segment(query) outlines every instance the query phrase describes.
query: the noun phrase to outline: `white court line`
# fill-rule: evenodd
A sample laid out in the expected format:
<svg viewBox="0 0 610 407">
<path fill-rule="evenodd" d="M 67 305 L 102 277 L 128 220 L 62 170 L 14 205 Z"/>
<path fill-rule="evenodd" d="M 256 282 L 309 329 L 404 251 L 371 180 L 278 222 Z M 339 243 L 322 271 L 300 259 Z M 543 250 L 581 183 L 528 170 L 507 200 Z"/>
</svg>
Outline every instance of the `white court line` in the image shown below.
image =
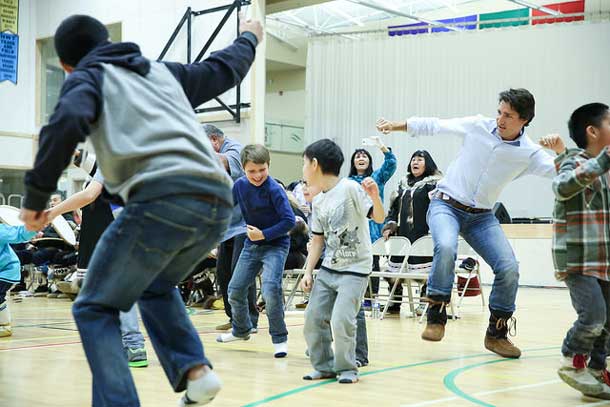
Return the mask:
<svg viewBox="0 0 610 407">
<path fill-rule="evenodd" d="M 501 389 L 479 392 L 468 395 L 472 396 L 481 396 L 500 393 L 516 390 L 539 387 L 550 384 L 554 384 L 562 382 L 560 380 L 552 380 L 550 381 L 540 382 L 538 383 L 526 385 L 510 387 Z M 413 404 L 408 404 L 402 405 L 399 407 L 417 407 L 430 405 L 437 404 L 442 402 L 456 400 L 462 398 L 457 396 L 453 396 L 455 397 L 450 397 L 422 402 Z M 587 404 L 583 406 L 593 406 L 596 404 Z"/>
</svg>

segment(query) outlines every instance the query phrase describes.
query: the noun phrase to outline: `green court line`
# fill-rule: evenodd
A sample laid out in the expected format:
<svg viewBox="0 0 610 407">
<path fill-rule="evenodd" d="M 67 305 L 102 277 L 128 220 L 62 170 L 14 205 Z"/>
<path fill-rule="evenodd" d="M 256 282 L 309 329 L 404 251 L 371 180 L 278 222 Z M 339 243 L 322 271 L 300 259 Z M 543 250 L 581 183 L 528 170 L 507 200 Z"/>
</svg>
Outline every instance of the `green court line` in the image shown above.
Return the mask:
<svg viewBox="0 0 610 407">
<path fill-rule="evenodd" d="M 496 407 L 495 405 L 487 403 L 470 395 L 462 390 L 455 384 L 455 378 L 466 371 L 490 364 L 515 361 L 526 359 L 534 359 L 554 357 L 558 355 L 546 355 L 542 356 L 525 357 L 518 359 L 500 359 L 482 362 L 462 367 L 454 370 L 450 372 L 444 377 L 443 381 L 444 387 L 459 397 L 479 406 L 488 407 Z M 552 349 L 558 349 L 557 347 Z"/>
<path fill-rule="evenodd" d="M 429 365 L 446 362 L 484 357 L 491 357 L 496 355 L 490 353 L 482 353 L 465 356 L 437 359 L 414 363 L 381 369 L 360 374 L 361 377 L 389 372 L 399 370 Z M 327 379 L 311 384 L 295 388 L 242 406 L 240 407 L 254 407 L 263 405 L 270 402 L 330 384 L 337 383 L 337 380 L 333 379 Z M 547 347 L 535 349 L 525 350 L 523 352 L 534 352 L 559 349 L 557 347 Z M 486 363 L 506 361 L 508 359 L 497 359 Z"/>
</svg>

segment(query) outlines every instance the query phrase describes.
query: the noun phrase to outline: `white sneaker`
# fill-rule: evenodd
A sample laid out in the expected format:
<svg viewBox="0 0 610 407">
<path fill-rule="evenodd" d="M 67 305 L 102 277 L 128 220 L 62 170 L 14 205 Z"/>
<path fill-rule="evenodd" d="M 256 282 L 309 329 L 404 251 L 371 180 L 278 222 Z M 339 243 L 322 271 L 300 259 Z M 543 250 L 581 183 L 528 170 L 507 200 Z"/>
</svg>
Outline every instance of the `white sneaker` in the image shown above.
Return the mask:
<svg viewBox="0 0 610 407">
<path fill-rule="evenodd" d="M 276 344 L 275 343 L 273 344 L 274 348 L 274 357 L 277 358 L 283 358 L 287 356 L 288 350 L 288 345 L 287 341 L 284 342 Z"/>
<path fill-rule="evenodd" d="M 559 376 L 565 383 L 584 394 L 595 396 L 596 395 L 602 393 L 603 389 L 602 385 L 591 373 L 586 367 L 586 355 L 575 355 L 572 357 L 562 357 L 560 363 L 560 367 L 557 372 Z"/>
<path fill-rule="evenodd" d="M 243 337 L 237 337 L 232 334 L 232 332 L 221 334 L 217 337 L 216 341 L 222 343 L 226 343 L 236 341 L 245 341 L 250 339 L 250 335 L 248 334 L 247 336 Z"/>
<path fill-rule="evenodd" d="M 590 394 L 586 394 L 584 395 L 607 400 L 610 400 L 610 375 L 607 369 L 601 370 L 596 370 L 588 368 L 588 370 L 593 376 L 602 386 L 602 392 L 596 395 Z"/>
<path fill-rule="evenodd" d="M 222 382 L 216 373 L 210 370 L 205 375 L 198 379 L 192 381 L 190 380 L 187 381 L 187 389 L 185 393 L 178 403 L 178 407 L 195 406 L 201 406 L 207 404 L 213 400 L 222 387 Z"/>
</svg>

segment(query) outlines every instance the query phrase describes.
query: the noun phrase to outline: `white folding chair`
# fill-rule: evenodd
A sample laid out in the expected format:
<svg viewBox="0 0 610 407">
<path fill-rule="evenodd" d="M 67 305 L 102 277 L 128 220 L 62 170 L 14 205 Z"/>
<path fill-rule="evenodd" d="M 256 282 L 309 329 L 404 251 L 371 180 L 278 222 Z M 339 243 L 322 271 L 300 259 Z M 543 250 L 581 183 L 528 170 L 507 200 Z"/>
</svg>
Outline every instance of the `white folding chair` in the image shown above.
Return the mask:
<svg viewBox="0 0 610 407">
<path fill-rule="evenodd" d="M 393 236 L 386 240 L 381 238 L 374 242 L 372 249 L 373 254 L 381 257 L 385 257 L 388 259 L 392 256 L 403 256 L 405 259 L 404 265 L 406 263 L 406 259 L 409 255 L 411 244 L 409 240 L 405 237 L 399 236 Z M 405 275 L 403 268 L 399 273 L 383 271 L 373 272 L 369 277 L 369 287 L 371 287 L 370 280 L 371 277 L 386 278 L 396 279 L 391 288 L 389 296 L 380 318 L 383 319 L 391 303 L 395 303 L 399 302 L 392 299 L 397 286 Z M 413 311 L 412 295 L 410 293 L 410 305 Z M 370 290 L 370 295 L 372 300 L 372 290 Z"/>
<path fill-rule="evenodd" d="M 457 280 L 456 283 L 456 293 L 459 298 L 457 306 L 457 310 L 459 311 L 464 297 L 469 289 L 470 283 L 475 276 L 478 279 L 480 295 L 483 308 L 485 305 L 485 297 L 482 285 L 478 256 L 478 255 L 464 239 L 460 237 L 458 240 L 457 255 L 457 259 L 461 262 L 464 258 L 471 257 L 475 259 L 476 263 L 472 271 L 468 271 L 458 267 L 456 263 L 456 270 L 455 268 L 456 280 L 459 276 L 463 276 L 466 278 L 466 282 L 460 294 L 457 288 Z"/>
</svg>

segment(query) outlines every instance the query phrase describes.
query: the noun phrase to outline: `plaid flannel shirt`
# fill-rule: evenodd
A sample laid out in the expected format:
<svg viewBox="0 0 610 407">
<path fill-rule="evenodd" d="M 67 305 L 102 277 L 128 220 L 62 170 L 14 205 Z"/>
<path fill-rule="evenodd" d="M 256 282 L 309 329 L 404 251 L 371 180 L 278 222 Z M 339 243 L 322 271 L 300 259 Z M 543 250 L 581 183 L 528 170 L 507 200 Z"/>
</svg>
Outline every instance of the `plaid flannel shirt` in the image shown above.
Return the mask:
<svg viewBox="0 0 610 407">
<path fill-rule="evenodd" d="M 553 181 L 553 191 L 556 197 L 554 211 L 553 257 L 556 277 L 562 281 L 570 272 L 594 277 L 610 282 L 610 174 L 610 150 L 607 146 L 597 157 L 592 158 L 583 149 L 571 149 L 557 157 L 555 161 L 558 174 Z"/>
</svg>

